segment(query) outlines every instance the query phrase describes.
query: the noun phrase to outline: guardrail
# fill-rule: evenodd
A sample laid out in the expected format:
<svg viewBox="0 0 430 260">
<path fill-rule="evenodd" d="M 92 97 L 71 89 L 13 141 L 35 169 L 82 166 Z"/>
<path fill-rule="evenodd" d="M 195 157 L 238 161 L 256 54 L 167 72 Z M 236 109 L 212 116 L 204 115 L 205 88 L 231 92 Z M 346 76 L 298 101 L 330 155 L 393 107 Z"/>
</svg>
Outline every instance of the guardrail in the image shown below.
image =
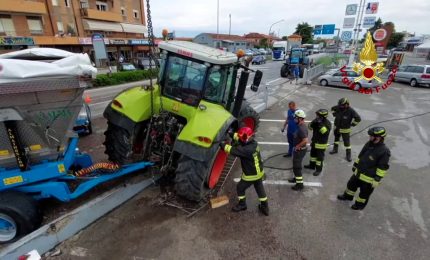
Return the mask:
<svg viewBox="0 0 430 260">
<path fill-rule="evenodd" d="M 313 79 L 322 74 L 325 70 L 324 65 L 321 64 L 314 67 L 304 69 L 304 75 L 303 73 L 302 83 L 305 84 L 311 84 Z"/>
</svg>

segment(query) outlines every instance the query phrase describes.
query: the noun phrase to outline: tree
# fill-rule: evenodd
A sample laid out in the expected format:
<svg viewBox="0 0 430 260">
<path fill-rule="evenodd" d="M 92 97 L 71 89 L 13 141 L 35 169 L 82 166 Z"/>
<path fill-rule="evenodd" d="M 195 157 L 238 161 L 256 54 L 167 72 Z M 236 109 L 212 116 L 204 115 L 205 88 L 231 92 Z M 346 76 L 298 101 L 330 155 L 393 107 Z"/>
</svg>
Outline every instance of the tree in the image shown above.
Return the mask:
<svg viewBox="0 0 430 260">
<path fill-rule="evenodd" d="M 268 46 L 268 39 L 266 38 L 262 38 L 261 40 L 260 38 L 259 45 L 261 48 L 267 48 Z"/>
<path fill-rule="evenodd" d="M 312 35 L 313 31 L 313 27 L 308 24 L 307 22 L 302 22 L 304 23 L 299 23 L 296 28 L 295 34 L 297 34 L 301 36 L 302 38 L 302 43 L 313 43 Z"/>
<path fill-rule="evenodd" d="M 372 36 L 375 31 L 383 26 L 383 23 L 381 18 L 378 18 L 374 25 L 370 28 L 367 30 L 372 34 Z M 364 35 L 363 39 L 365 39 L 366 35 Z"/>
<path fill-rule="evenodd" d="M 387 47 L 389 49 L 393 48 L 398 47 L 398 46 L 403 40 L 405 35 L 403 33 L 399 32 L 393 32 L 388 42 Z"/>
<path fill-rule="evenodd" d="M 288 40 L 288 36 L 282 36 L 282 40 Z"/>
</svg>

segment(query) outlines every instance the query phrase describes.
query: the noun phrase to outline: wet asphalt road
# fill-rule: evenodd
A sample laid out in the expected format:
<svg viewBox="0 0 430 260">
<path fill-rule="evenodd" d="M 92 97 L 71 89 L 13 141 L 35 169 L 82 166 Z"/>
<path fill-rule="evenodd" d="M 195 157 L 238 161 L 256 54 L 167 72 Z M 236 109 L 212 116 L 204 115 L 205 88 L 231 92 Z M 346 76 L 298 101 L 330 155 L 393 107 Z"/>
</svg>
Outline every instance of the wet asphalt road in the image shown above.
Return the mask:
<svg viewBox="0 0 430 260">
<path fill-rule="evenodd" d="M 61 245 L 62 255 L 53 259 L 354 259 L 427 259 L 430 254 L 429 242 L 430 216 L 430 178 L 428 174 L 430 162 L 430 114 L 410 119 L 383 123 L 388 131 L 387 144 L 392 153 L 390 170 L 380 186 L 375 190 L 366 209 L 358 212 L 350 210 L 349 203 L 336 201 L 336 195 L 342 192 L 350 175 L 352 163 L 345 162 L 343 146 L 337 155 L 326 155 L 325 169 L 320 177 L 313 177 L 307 169 L 304 174 L 305 182 L 319 184 L 315 187 L 307 186 L 303 192 L 293 192 L 287 184 L 266 184 L 271 212 L 269 217 L 262 217 L 256 210 L 257 200 L 253 189 L 247 190 L 249 211 L 236 214 L 230 212 L 230 208 L 235 199 L 235 185 L 232 178 L 240 176 L 240 167 L 236 166 L 223 191 L 231 200 L 230 205 L 218 209 L 205 211 L 190 219 L 176 209 L 158 206 L 158 188 L 154 187 L 140 194 Z M 298 86 L 287 83 L 280 86 L 272 86 L 271 96 L 277 103 L 260 115 L 262 119 L 281 120 L 289 102 L 294 99 L 312 120 L 314 111 L 320 108 L 330 108 L 340 97 L 347 97 L 363 120 L 352 132 L 355 133 L 378 121 L 403 117 L 430 111 L 430 89 L 412 87 L 395 83 L 383 92 L 373 95 L 364 95 L 344 89 L 315 86 Z M 264 158 L 287 150 L 285 137 L 280 134 L 281 122 L 266 121 L 261 123 L 257 138 L 261 143 Z M 266 169 L 267 179 L 270 183 L 281 183 L 292 175 L 291 171 Z M 352 137 L 353 157 L 357 155 L 367 138 L 366 130 Z M 265 165 L 291 168 L 291 159 L 276 157 Z M 105 124 L 101 119 L 95 125 L 96 133 L 102 134 Z M 102 147 L 95 147 L 91 152 L 96 154 L 102 152 Z M 84 139 L 90 147 L 93 139 Z"/>
</svg>

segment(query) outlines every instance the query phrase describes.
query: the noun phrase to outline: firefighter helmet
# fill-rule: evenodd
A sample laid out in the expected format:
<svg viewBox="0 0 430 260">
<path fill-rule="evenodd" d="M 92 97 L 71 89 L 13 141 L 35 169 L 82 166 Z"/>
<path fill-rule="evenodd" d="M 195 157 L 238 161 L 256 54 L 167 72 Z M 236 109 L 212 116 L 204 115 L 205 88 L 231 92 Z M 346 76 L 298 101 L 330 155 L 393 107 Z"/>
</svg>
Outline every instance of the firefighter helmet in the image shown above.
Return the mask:
<svg viewBox="0 0 430 260">
<path fill-rule="evenodd" d="M 368 134 L 369 136 L 380 137 L 384 137 L 388 134 L 387 133 L 385 128 L 380 126 L 375 126 L 377 127 L 373 127 L 368 130 Z"/>
<path fill-rule="evenodd" d="M 340 100 L 339 98 L 338 105 L 349 105 L 349 102 L 347 98 L 341 98 Z"/>
<path fill-rule="evenodd" d="M 254 135 L 254 133 L 252 129 L 248 127 L 242 127 L 238 130 L 238 134 L 239 140 L 245 143 Z"/>
<path fill-rule="evenodd" d="M 316 111 L 316 114 L 319 116 L 323 117 L 327 117 L 328 115 L 328 110 L 326 109 L 320 109 Z"/>
<path fill-rule="evenodd" d="M 306 115 L 304 111 L 300 109 L 298 110 L 296 110 L 294 114 L 295 117 L 300 118 L 304 118 L 302 119 L 306 118 Z"/>
</svg>

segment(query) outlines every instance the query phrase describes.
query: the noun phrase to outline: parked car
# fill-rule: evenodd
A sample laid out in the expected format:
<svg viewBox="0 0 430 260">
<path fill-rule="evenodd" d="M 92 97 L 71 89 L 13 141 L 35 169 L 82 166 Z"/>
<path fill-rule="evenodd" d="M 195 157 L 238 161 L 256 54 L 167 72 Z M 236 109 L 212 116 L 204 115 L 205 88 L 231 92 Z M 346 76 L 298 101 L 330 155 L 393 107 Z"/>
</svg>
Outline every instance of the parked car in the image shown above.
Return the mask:
<svg viewBox="0 0 430 260">
<path fill-rule="evenodd" d="M 252 61 L 252 64 L 258 64 L 258 65 L 266 63 L 266 59 L 264 55 L 257 55 L 256 57 L 255 55 Z"/>
<path fill-rule="evenodd" d="M 412 87 L 416 87 L 422 85 L 430 86 L 430 65 L 404 65 L 399 67 L 395 76 L 394 81 L 401 82 L 410 83 L 408 84 Z"/>
<path fill-rule="evenodd" d="M 84 103 L 79 113 L 74 125 L 73 130 L 80 136 L 84 136 L 92 134 L 92 133 L 91 111 L 89 105 L 85 103 Z"/>
<path fill-rule="evenodd" d="M 263 49 L 265 48 L 261 48 L 258 50 L 260 54 L 265 55 L 267 55 L 267 50 Z"/>
<path fill-rule="evenodd" d="M 141 58 L 137 60 L 137 65 L 136 63 L 137 68 L 142 69 L 147 69 L 154 68 L 156 67 L 155 63 L 152 59 L 148 58 Z"/>
<path fill-rule="evenodd" d="M 321 86 L 336 86 L 348 88 L 348 86 L 342 81 L 343 77 L 343 73 L 339 71 L 329 71 L 323 75 L 318 78 L 318 81 Z M 378 82 L 374 80 L 368 81 L 363 79 L 356 83 L 356 87 L 358 88 L 362 87 L 363 88 L 370 88 L 378 86 Z M 347 77 L 350 81 L 354 81 L 359 75 L 354 71 L 350 70 L 346 70 L 347 76 Z"/>
<path fill-rule="evenodd" d="M 133 71 L 137 70 L 135 66 L 133 64 L 129 63 L 121 63 L 119 66 L 119 70 L 122 71 Z"/>
<path fill-rule="evenodd" d="M 249 49 L 248 48 L 245 52 L 245 55 L 248 56 L 254 56 L 255 54 L 255 52 L 253 50 Z"/>
</svg>

